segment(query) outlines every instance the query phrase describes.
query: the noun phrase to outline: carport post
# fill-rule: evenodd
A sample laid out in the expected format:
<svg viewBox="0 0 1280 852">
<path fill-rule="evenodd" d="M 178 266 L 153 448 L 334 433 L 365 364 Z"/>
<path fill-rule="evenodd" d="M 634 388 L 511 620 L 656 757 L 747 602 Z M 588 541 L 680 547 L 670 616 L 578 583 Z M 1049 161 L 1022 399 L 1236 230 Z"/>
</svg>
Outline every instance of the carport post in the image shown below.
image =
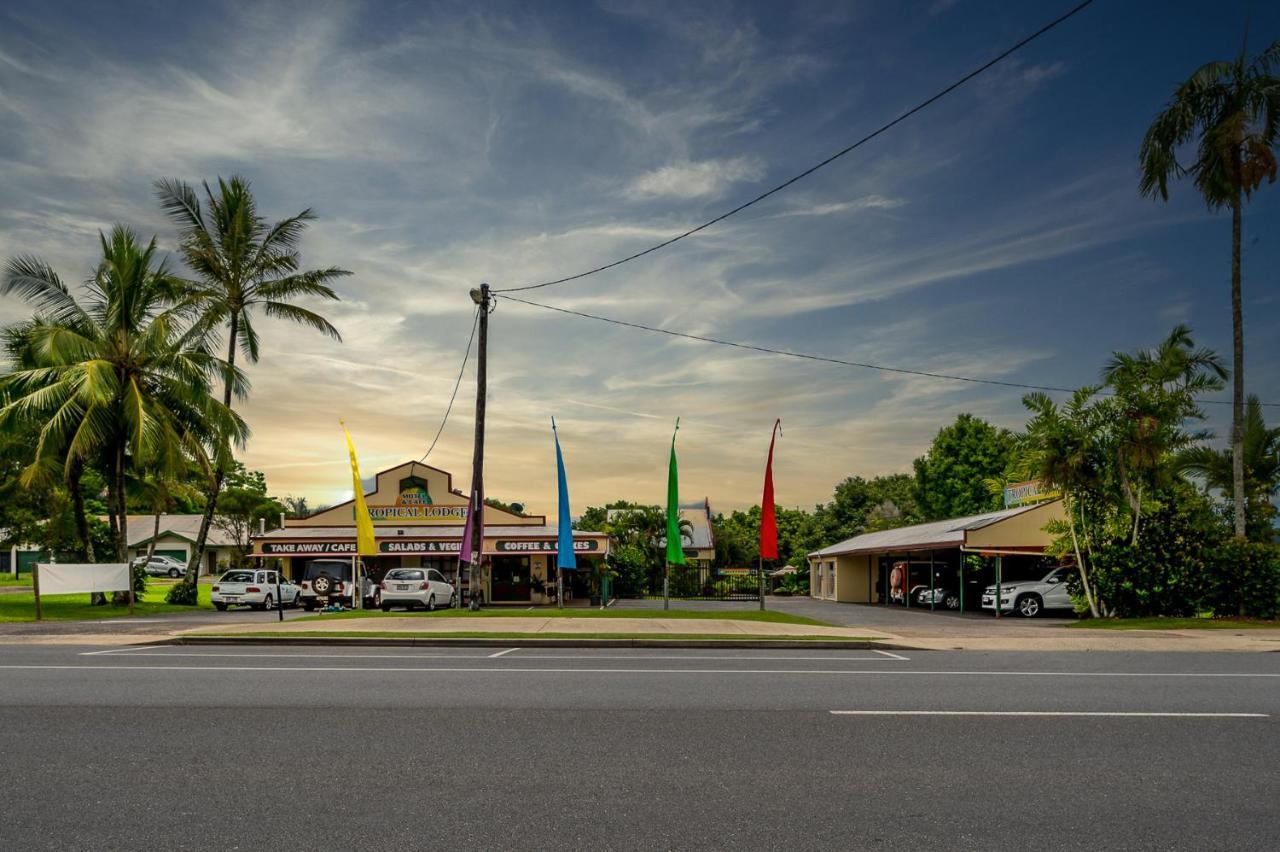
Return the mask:
<svg viewBox="0 0 1280 852">
<path fill-rule="evenodd" d="M 883 557 L 877 561 L 879 561 L 884 575 L 884 604 L 887 606 L 890 602 L 889 577 L 890 571 L 884 571 L 884 559 Z M 891 568 L 891 560 L 889 564 Z"/>
<path fill-rule="evenodd" d="M 278 614 L 278 620 L 282 622 L 284 620 L 283 609 L 283 600 L 281 594 L 281 570 L 278 566 L 276 570 L 276 593 L 275 598 Z"/>
<path fill-rule="evenodd" d="M 995 608 L 996 618 L 999 618 L 1001 614 L 1002 600 L 1001 586 L 1002 578 L 1002 556 L 996 555 L 996 587 Z"/>
<path fill-rule="evenodd" d="M 664 567 L 663 594 L 664 610 L 669 610 L 669 571 L 670 565 L 668 561 Z"/>
<path fill-rule="evenodd" d="M 934 578 L 935 567 L 934 562 L 934 553 L 931 549 L 929 553 L 930 559 L 929 565 L 930 577 L 930 609 L 932 612 L 935 608 L 935 594 L 934 587 L 935 583 Z"/>
<path fill-rule="evenodd" d="M 962 550 L 959 555 L 958 566 L 959 595 L 960 603 L 960 612 L 963 616 L 965 609 L 964 599 L 965 583 L 964 571 L 965 569 L 965 555 Z"/>
<path fill-rule="evenodd" d="M 910 604 L 910 572 L 911 552 L 906 553 L 906 560 L 904 564 L 903 582 L 904 602 L 904 607 L 909 608 Z"/>
</svg>

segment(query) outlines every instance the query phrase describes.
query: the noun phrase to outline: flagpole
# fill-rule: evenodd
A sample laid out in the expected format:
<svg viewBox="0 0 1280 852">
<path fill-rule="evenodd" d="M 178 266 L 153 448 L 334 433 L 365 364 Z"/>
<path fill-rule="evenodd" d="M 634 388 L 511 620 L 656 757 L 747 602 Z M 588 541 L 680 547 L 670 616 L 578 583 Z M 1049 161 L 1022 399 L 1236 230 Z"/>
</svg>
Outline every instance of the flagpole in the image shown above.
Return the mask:
<svg viewBox="0 0 1280 852">
<path fill-rule="evenodd" d="M 759 557 L 758 579 L 759 609 L 765 611 L 765 590 L 764 586 L 765 578 L 763 564 L 763 556 Z"/>
</svg>

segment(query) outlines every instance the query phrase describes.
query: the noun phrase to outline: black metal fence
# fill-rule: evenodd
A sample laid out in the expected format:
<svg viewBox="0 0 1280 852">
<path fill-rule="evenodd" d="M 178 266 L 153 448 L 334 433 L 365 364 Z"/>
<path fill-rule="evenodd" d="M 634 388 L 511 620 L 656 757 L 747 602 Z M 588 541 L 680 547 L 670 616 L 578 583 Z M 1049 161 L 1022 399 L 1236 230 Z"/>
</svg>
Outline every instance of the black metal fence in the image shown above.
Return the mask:
<svg viewBox="0 0 1280 852">
<path fill-rule="evenodd" d="M 669 596 L 673 599 L 692 600 L 755 601 L 760 599 L 760 578 L 757 570 L 739 571 L 722 571 L 709 567 L 687 566 L 671 566 L 669 576 Z M 650 578 L 645 586 L 618 589 L 618 598 L 661 598 L 664 594 L 661 574 Z"/>
</svg>

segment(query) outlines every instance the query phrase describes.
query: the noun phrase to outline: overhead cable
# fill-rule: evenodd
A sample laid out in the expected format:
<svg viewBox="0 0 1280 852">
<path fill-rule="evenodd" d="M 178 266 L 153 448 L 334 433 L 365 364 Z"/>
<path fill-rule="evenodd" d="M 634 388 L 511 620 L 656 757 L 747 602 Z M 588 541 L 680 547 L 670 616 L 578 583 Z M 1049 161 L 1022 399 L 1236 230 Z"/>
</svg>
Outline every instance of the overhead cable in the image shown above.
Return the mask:
<svg viewBox="0 0 1280 852">
<path fill-rule="evenodd" d="M 505 294 L 505 299 L 522 304 L 567 315 L 669 336 L 768 354 L 897 374 L 976 384 L 989 385 L 1025 390 L 1067 393 L 1075 393 L 1075 388 L 1041 385 L 896 367 L 779 349 L 753 344 L 686 333 L 644 324 L 591 314 L 566 308 L 544 304 Z M 1230 400 L 1199 400 L 1206 404 L 1228 405 L 1232 404 Z M 1280 407 L 1280 403 L 1260 403 L 1265 406 Z"/>
<path fill-rule="evenodd" d="M 473 320 L 473 324 L 459 372 L 448 404 L 439 427 L 426 453 L 418 461 L 424 463 L 435 447 L 449 418 L 467 364 L 474 339 L 479 318 L 479 308 L 477 308 Z"/>
<path fill-rule="evenodd" d="M 851 152 L 943 98 L 1090 6 L 1095 0 L 1085 0 L 1073 8 L 1017 42 L 984 64 L 976 68 L 930 97 L 836 153 L 744 203 L 697 226 L 631 255 L 582 272 L 543 282 L 492 290 L 496 293 L 510 293 L 542 288 L 581 279 L 616 267 L 658 251 L 710 227 L 748 208 L 785 189 Z"/>
</svg>

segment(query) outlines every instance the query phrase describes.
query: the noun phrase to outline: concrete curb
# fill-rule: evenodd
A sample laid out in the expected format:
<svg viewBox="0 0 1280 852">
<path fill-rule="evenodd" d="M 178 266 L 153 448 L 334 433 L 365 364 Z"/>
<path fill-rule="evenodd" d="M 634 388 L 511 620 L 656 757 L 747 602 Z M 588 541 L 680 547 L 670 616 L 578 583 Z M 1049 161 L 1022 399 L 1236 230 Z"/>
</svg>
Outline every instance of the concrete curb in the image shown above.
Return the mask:
<svg viewBox="0 0 1280 852">
<path fill-rule="evenodd" d="M 651 638 L 587 639 L 561 638 L 539 639 L 535 638 L 379 637 L 312 637 L 295 635 L 274 637 L 252 636 L 183 636 L 146 644 L 165 645 L 257 645 L 395 647 L 576 648 L 657 648 L 720 649 L 845 650 L 911 650 L 908 646 L 872 640 L 778 640 L 758 639 L 696 640 Z"/>
</svg>

